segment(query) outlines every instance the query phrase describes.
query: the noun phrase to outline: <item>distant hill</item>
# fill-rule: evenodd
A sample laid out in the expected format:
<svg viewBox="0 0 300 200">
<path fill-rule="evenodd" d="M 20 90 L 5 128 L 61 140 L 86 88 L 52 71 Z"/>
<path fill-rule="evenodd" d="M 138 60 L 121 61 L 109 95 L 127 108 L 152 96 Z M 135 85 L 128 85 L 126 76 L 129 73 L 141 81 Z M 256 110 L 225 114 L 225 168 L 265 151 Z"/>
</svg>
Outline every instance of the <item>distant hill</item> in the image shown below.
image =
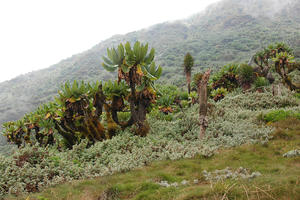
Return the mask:
<svg viewBox="0 0 300 200">
<path fill-rule="evenodd" d="M 183 75 L 179 72 L 185 52 L 190 52 L 195 59 L 195 63 L 198 71 L 206 67 L 210 67 L 215 69 L 227 63 L 236 62 L 244 62 L 248 60 L 254 52 L 260 49 L 264 46 L 277 41 L 284 41 L 292 47 L 297 57 L 300 57 L 300 0 L 288 0 L 284 1 L 274 0 L 224 0 L 216 4 L 211 5 L 205 11 L 195 15 L 188 19 L 158 24 L 146 29 L 129 33 L 125 35 L 116 35 L 96 45 L 89 50 L 66 59 L 46 69 L 33 72 L 20 76 L 11 80 L 0 83 L 0 124 L 6 121 L 15 120 L 21 117 L 27 112 L 31 111 L 36 108 L 39 104 L 49 101 L 56 94 L 59 87 L 62 83 L 68 80 L 82 80 L 91 81 L 112 79 L 116 74 L 105 72 L 101 66 L 101 56 L 106 54 L 106 48 L 116 46 L 121 42 L 129 41 L 132 42 L 139 40 L 143 42 L 147 42 L 156 49 L 156 60 L 164 69 L 162 80 L 164 82 L 179 84 L 183 82 Z"/>
</svg>

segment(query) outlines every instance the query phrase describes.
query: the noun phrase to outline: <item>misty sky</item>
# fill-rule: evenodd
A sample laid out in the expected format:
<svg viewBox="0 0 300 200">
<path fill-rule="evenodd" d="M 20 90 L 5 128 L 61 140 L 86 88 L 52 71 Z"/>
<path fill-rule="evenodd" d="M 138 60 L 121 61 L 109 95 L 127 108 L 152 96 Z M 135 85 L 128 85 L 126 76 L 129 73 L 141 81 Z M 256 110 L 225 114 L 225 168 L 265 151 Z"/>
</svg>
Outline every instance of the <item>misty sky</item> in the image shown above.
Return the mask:
<svg viewBox="0 0 300 200">
<path fill-rule="evenodd" d="M 115 34 L 122 34 L 148 27 L 154 24 L 172 20 L 183 19 L 203 10 L 206 6 L 219 0 L 143 0 L 1 0 L 0 3 L 0 70 L 0 82 L 11 79 L 18 75 L 35 70 L 48 67 L 53 64 L 57 63 L 61 60 L 88 49 Z"/>
</svg>

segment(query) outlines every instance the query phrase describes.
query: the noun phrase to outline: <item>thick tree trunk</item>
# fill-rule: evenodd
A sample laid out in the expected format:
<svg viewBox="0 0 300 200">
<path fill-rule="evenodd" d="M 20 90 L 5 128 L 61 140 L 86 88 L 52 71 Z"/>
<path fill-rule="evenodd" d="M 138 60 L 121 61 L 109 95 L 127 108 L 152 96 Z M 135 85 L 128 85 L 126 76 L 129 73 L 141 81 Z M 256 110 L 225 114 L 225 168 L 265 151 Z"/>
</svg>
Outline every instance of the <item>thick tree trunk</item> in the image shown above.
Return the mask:
<svg viewBox="0 0 300 200">
<path fill-rule="evenodd" d="M 102 108 L 105 102 L 105 98 L 106 99 L 103 93 L 102 86 L 103 85 L 99 85 L 99 92 L 97 92 L 94 98 L 94 100 L 93 104 L 96 109 L 95 113 L 95 117 L 96 115 L 99 119 L 102 114 Z"/>
<path fill-rule="evenodd" d="M 146 117 L 147 109 L 146 111 L 147 106 L 146 105 L 147 103 L 145 99 L 140 99 L 140 101 L 138 105 L 137 120 L 137 127 L 136 134 L 140 136 L 146 136 L 149 131 L 149 126 L 147 122 L 146 121 Z"/>
<path fill-rule="evenodd" d="M 54 122 L 55 128 L 62 137 L 66 140 L 67 144 L 66 143 L 67 147 L 67 148 L 71 149 L 72 147 L 76 142 L 76 138 L 74 136 L 63 130 L 63 128 L 61 128 L 61 125 L 63 126 L 63 124 L 60 124 L 59 126 L 59 122 L 55 121 Z"/>
<path fill-rule="evenodd" d="M 281 96 L 281 85 L 280 84 L 276 85 L 273 84 L 272 87 L 272 92 L 273 96 Z"/>
<path fill-rule="evenodd" d="M 208 125 L 207 114 L 207 86 L 211 70 L 209 70 L 205 72 L 201 80 L 198 84 L 198 88 L 199 104 L 199 122 L 200 128 L 199 139 L 201 139 L 205 136 L 205 132 Z"/>
<path fill-rule="evenodd" d="M 130 103 L 130 112 L 131 116 L 129 120 L 125 122 L 121 122 L 118 118 L 118 112 L 123 110 L 124 106 L 124 103 L 122 99 L 118 98 L 117 97 L 113 99 L 111 111 L 111 116 L 113 121 L 120 126 L 123 130 L 127 127 L 134 125 L 136 126 L 136 131 L 134 132 L 138 135 L 142 136 L 146 136 L 149 130 L 149 126 L 146 120 L 147 107 L 149 106 L 150 100 L 146 97 L 143 96 L 142 92 L 137 92 L 135 86 L 141 81 L 137 79 L 136 76 L 135 68 L 131 68 L 129 72 L 129 76 L 128 80 L 130 88 L 129 105 Z"/>
<path fill-rule="evenodd" d="M 190 87 L 191 83 L 191 72 L 187 72 L 189 73 L 186 73 L 187 84 L 188 90 L 188 94 L 190 94 L 191 90 L 191 85 Z"/>
</svg>

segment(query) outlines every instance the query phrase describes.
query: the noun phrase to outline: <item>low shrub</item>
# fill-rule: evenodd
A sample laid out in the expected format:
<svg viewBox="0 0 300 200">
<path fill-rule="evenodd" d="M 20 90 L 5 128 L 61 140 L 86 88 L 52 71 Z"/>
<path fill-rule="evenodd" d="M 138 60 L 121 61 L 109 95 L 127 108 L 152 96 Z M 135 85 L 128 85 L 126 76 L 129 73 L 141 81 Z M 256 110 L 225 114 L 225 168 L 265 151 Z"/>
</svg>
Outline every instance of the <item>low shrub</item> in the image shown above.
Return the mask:
<svg viewBox="0 0 300 200">
<path fill-rule="evenodd" d="M 295 93 L 294 96 L 299 99 L 300 99 L 300 93 Z"/>
<path fill-rule="evenodd" d="M 214 101 L 218 101 L 224 98 L 226 94 L 227 96 L 228 92 L 226 88 L 220 87 L 222 88 L 218 88 L 214 90 L 211 92 L 211 96 L 213 97 Z"/>
<path fill-rule="evenodd" d="M 236 64 L 230 64 L 224 66 L 216 73 L 212 75 L 210 81 L 210 85 L 213 89 L 222 88 L 226 88 L 227 90 L 231 92 L 232 91 L 239 86 L 238 81 L 238 65 Z"/>
<path fill-rule="evenodd" d="M 287 110 L 279 109 L 281 110 L 274 110 L 269 112 L 263 116 L 263 120 L 266 122 L 275 122 L 289 118 L 295 118 L 300 119 L 300 112 L 294 112 L 290 110 L 285 111 Z"/>
<path fill-rule="evenodd" d="M 264 87 L 269 85 L 269 81 L 264 77 L 258 77 L 254 82 L 254 86 L 256 89 Z"/>
<path fill-rule="evenodd" d="M 299 105 L 299 101 L 290 93 L 285 93 L 281 95 L 283 96 L 273 96 L 272 93 L 267 91 L 267 92 L 262 93 L 254 92 L 248 92 L 244 94 L 240 93 L 241 94 L 229 94 L 222 100 L 221 104 L 227 107 L 233 107 L 231 108 L 239 107 L 243 109 L 256 110 L 276 108 L 281 108 L 297 106 Z"/>
<path fill-rule="evenodd" d="M 252 67 L 253 66 L 250 66 L 246 64 L 240 64 L 237 73 L 238 71 L 238 75 L 239 83 L 240 81 L 241 85 L 250 84 L 253 82 L 254 78 L 254 71 Z"/>
</svg>

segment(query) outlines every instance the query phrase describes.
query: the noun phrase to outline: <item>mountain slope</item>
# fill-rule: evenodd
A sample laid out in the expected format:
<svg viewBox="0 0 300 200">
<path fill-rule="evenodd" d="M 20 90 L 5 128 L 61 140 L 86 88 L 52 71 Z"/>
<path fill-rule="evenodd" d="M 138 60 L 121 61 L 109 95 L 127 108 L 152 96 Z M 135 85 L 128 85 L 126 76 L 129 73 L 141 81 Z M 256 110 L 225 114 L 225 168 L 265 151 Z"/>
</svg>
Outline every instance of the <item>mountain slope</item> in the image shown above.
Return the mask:
<svg viewBox="0 0 300 200">
<path fill-rule="evenodd" d="M 197 71 L 206 67 L 216 68 L 230 62 L 243 62 L 248 60 L 252 54 L 263 46 L 275 41 L 284 41 L 291 45 L 295 50 L 296 55 L 300 57 L 300 18 L 299 14 L 300 4 L 299 0 L 290 0 L 283 3 L 277 0 L 224 0 L 211 6 L 204 12 L 198 14 L 188 19 L 174 22 L 168 22 L 155 25 L 147 29 L 129 33 L 125 35 L 117 35 L 100 43 L 87 51 L 64 60 L 46 69 L 26 74 L 6 82 L 0 83 L 0 124 L 6 121 L 15 120 L 23 116 L 27 112 L 31 111 L 40 104 L 49 100 L 55 95 L 60 85 L 67 80 L 73 81 L 74 79 L 91 81 L 112 79 L 115 74 L 105 72 L 101 66 L 101 56 L 105 55 L 107 47 L 117 46 L 120 42 L 140 40 L 142 42 L 147 42 L 156 49 L 156 62 L 164 67 L 162 81 L 179 85 L 183 83 L 184 77 L 179 72 L 181 66 L 184 54 L 189 51 L 195 59 L 196 66 L 203 66 L 197 68 Z"/>
</svg>

